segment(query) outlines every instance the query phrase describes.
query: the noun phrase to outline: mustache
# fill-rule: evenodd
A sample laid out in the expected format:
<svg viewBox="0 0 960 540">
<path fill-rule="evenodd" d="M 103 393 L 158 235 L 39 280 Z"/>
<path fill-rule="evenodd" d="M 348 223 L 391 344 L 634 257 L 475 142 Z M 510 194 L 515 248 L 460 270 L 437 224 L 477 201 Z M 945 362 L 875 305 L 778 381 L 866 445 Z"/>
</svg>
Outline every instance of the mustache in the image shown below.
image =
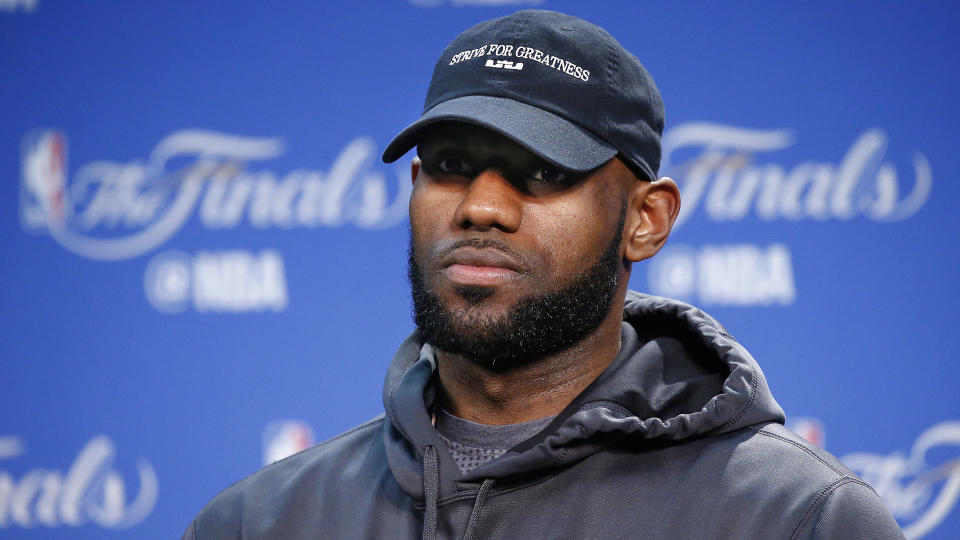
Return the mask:
<svg viewBox="0 0 960 540">
<path fill-rule="evenodd" d="M 437 244 L 431 250 L 430 257 L 430 261 L 433 266 L 440 265 L 443 260 L 453 251 L 460 248 L 494 249 L 505 253 L 514 259 L 517 263 L 526 268 L 527 264 L 526 258 L 522 254 L 510 247 L 507 243 L 497 239 L 489 238 L 464 238 L 464 239 L 444 241 Z"/>
</svg>

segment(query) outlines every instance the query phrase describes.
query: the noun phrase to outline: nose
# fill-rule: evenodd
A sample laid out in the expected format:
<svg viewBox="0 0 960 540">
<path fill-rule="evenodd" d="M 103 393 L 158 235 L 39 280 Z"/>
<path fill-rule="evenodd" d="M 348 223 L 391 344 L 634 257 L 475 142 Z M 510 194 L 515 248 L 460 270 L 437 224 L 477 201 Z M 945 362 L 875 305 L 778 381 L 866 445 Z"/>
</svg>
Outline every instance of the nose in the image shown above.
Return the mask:
<svg viewBox="0 0 960 540">
<path fill-rule="evenodd" d="M 470 181 L 453 217 L 457 224 L 464 229 L 487 230 L 491 228 L 497 228 L 505 232 L 514 232 L 519 228 L 522 214 L 518 190 L 500 173 L 489 169 L 481 172 Z"/>
</svg>

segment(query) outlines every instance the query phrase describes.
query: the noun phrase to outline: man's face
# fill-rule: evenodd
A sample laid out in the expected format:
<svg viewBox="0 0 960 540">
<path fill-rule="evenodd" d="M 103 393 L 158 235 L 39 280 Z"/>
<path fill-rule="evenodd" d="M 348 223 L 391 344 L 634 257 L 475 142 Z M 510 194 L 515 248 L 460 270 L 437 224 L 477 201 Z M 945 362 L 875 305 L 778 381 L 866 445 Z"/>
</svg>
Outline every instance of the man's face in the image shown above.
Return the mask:
<svg viewBox="0 0 960 540">
<path fill-rule="evenodd" d="M 616 158 L 590 173 L 569 173 L 551 166 L 510 140 L 477 126 L 452 122 L 437 125 L 421 139 L 418 151 L 421 161 L 410 202 L 411 236 L 410 269 L 415 321 L 425 340 L 442 350 L 466 356 L 485 365 L 505 369 L 519 362 L 563 350 L 594 331 L 609 311 L 623 266 L 620 247 L 627 190 L 635 178 Z"/>
</svg>

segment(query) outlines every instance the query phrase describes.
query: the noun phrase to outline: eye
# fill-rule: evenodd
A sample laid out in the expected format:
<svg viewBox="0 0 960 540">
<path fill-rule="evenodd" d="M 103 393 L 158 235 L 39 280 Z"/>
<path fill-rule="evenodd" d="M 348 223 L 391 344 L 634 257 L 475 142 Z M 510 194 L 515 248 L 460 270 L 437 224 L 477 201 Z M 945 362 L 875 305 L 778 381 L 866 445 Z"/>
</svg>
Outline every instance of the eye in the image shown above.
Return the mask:
<svg viewBox="0 0 960 540">
<path fill-rule="evenodd" d="M 548 167 L 541 167 L 534 172 L 532 178 L 538 181 L 548 183 L 563 183 L 567 178 L 566 173 L 556 169 Z"/>
<path fill-rule="evenodd" d="M 436 161 L 436 169 L 441 172 L 447 174 L 464 175 L 470 170 L 467 162 L 458 158 L 448 158 L 450 157 Z"/>
</svg>

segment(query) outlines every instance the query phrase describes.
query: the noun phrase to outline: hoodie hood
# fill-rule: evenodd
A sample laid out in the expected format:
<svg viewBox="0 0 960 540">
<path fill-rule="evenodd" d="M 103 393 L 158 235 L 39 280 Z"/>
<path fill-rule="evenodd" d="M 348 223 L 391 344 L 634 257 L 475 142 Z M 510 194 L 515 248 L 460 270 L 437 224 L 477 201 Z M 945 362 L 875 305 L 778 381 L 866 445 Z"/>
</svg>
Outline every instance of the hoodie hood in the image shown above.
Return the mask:
<svg viewBox="0 0 960 540">
<path fill-rule="evenodd" d="M 628 291 L 626 299 L 620 351 L 609 367 L 538 434 L 510 450 L 503 456 L 465 474 L 460 471 L 431 422 L 430 411 L 434 402 L 435 363 L 429 347 L 425 347 L 417 331 L 407 338 L 396 353 L 387 373 L 383 395 L 387 424 L 383 434 L 389 466 L 399 486 L 417 501 L 424 501 L 423 459 L 426 448 L 432 446 L 429 459 L 438 459 L 440 499 L 458 493 L 458 482 L 502 481 L 521 476 L 527 478 L 579 461 L 614 444 L 645 445 L 667 445 L 769 422 L 783 422 L 785 414 L 773 398 L 761 370 L 750 354 L 713 318 L 691 305 L 664 298 Z"/>
</svg>

